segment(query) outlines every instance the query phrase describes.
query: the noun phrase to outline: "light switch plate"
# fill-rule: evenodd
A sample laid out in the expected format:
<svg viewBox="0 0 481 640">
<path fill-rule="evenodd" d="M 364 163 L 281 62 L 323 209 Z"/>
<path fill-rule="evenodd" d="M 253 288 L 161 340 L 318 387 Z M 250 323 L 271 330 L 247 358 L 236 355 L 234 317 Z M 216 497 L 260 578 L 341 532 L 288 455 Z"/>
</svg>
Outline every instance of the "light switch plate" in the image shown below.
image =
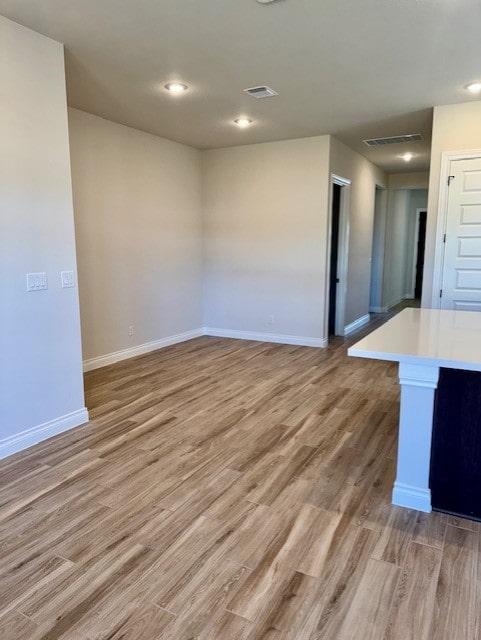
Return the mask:
<svg viewBox="0 0 481 640">
<path fill-rule="evenodd" d="M 27 273 L 26 276 L 27 287 L 27 291 L 35 291 L 44 290 L 48 289 L 47 274 L 46 272 L 39 272 L 35 273 Z"/>
<path fill-rule="evenodd" d="M 61 284 L 62 288 L 67 288 L 74 287 L 75 285 L 75 281 L 74 272 L 72 271 L 62 271 L 61 274 Z"/>
</svg>

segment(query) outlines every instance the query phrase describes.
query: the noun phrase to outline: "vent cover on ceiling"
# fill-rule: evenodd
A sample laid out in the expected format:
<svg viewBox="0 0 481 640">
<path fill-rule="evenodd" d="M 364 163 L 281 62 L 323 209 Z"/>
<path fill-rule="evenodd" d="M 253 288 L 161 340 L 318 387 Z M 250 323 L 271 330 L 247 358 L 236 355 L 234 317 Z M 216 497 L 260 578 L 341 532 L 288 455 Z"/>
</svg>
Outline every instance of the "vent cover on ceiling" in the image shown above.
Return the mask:
<svg viewBox="0 0 481 640">
<path fill-rule="evenodd" d="M 259 86 L 251 88 L 244 89 L 245 92 L 256 98 L 265 98 L 278 95 L 278 93 L 269 87 L 265 86 Z"/>
<path fill-rule="evenodd" d="M 391 144 L 416 142 L 424 140 L 422 134 L 407 134 L 404 135 L 389 137 L 369 139 L 363 140 L 366 145 L 370 147 L 386 145 Z"/>
</svg>

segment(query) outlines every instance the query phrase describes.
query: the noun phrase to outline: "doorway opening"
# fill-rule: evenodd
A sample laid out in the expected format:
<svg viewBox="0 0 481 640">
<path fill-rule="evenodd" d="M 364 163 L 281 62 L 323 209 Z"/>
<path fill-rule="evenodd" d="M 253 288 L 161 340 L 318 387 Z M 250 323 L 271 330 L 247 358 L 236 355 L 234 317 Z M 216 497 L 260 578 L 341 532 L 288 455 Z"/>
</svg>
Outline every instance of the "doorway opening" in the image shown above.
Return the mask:
<svg viewBox="0 0 481 640">
<path fill-rule="evenodd" d="M 329 248 L 327 260 L 326 299 L 326 318 L 327 336 L 343 336 L 345 332 L 345 304 L 349 239 L 349 221 L 348 208 L 350 180 L 337 176 L 333 174 L 331 178 L 331 201 L 329 221 Z"/>
<path fill-rule="evenodd" d="M 427 209 L 418 209 L 416 217 L 416 231 L 415 238 L 414 261 L 414 267 L 413 272 L 414 280 L 413 284 L 414 294 L 414 300 L 421 300 L 423 279 L 425 248 L 426 233 Z"/>
<path fill-rule="evenodd" d="M 335 335 L 336 331 L 336 308 L 337 286 L 339 284 L 338 269 L 339 239 L 340 205 L 342 187 L 338 184 L 334 183 L 332 193 L 331 226 L 331 239 L 330 262 L 329 295 L 329 304 L 328 327 L 329 335 Z"/>
</svg>

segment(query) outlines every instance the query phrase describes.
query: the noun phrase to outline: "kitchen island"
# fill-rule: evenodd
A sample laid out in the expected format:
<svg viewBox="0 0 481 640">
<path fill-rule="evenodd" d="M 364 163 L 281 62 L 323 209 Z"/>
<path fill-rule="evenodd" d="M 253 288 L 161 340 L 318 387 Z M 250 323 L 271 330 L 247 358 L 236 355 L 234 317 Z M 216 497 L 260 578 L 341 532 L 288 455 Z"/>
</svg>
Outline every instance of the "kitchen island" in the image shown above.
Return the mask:
<svg viewBox="0 0 481 640">
<path fill-rule="evenodd" d="M 394 504 L 428 512 L 433 509 L 477 519 L 481 517 L 481 312 L 407 308 L 351 347 L 347 352 L 351 356 L 395 361 L 399 363 L 399 379 L 401 390 L 397 470 L 392 499 Z"/>
</svg>

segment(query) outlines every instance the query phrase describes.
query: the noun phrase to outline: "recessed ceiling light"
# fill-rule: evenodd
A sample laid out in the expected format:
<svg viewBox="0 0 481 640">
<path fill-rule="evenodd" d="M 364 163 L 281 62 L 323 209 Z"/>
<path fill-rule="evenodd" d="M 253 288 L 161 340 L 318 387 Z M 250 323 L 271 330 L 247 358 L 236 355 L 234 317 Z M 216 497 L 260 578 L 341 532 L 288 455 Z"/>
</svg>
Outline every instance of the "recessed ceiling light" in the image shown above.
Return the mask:
<svg viewBox="0 0 481 640">
<path fill-rule="evenodd" d="M 467 91 L 471 92 L 472 93 L 477 93 L 481 92 L 481 82 L 475 82 L 470 84 L 469 84 L 465 87 Z"/>
<path fill-rule="evenodd" d="M 241 117 L 236 119 L 235 118 L 234 122 L 237 126 L 241 128 L 245 128 L 252 124 L 252 120 L 248 118 L 244 117 Z"/>
<path fill-rule="evenodd" d="M 165 88 L 171 93 L 176 94 L 180 94 L 187 90 L 187 85 L 186 85 L 182 83 L 172 82 L 174 83 L 169 83 L 165 85 Z"/>
<path fill-rule="evenodd" d="M 409 162 L 413 159 L 414 155 L 413 153 L 408 152 L 400 156 L 405 162 Z"/>
</svg>

